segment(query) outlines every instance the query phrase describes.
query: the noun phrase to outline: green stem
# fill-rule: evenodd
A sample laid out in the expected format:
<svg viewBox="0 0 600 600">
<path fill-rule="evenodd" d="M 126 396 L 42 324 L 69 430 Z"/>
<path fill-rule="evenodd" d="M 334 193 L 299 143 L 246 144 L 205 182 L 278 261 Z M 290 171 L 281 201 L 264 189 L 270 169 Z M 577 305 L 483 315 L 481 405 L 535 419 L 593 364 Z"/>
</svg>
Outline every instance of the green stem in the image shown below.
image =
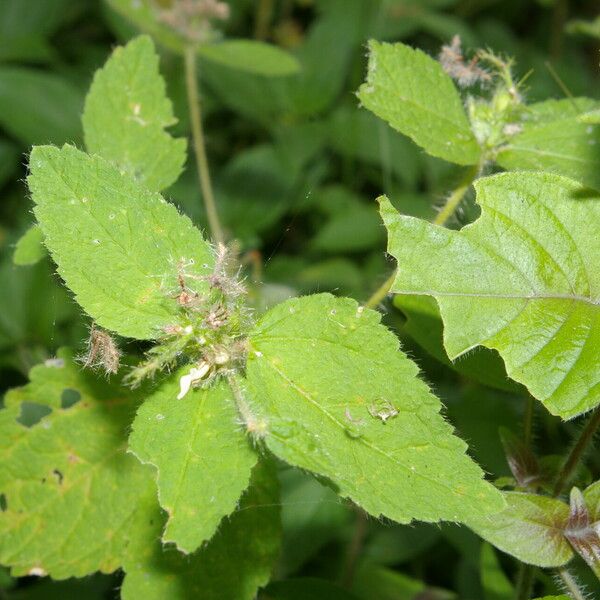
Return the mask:
<svg viewBox="0 0 600 600">
<path fill-rule="evenodd" d="M 573 600 L 586 600 L 586 596 L 577 583 L 573 577 L 566 568 L 563 567 L 556 570 L 563 583 L 566 591 L 570 594 Z"/>
<path fill-rule="evenodd" d="M 205 143 L 205 139 L 202 122 L 200 99 L 198 85 L 198 78 L 196 60 L 196 46 L 187 46 L 185 53 L 185 65 L 187 94 L 191 124 L 194 150 L 200 186 L 207 215 L 210 230 L 215 243 L 224 243 L 224 234 L 219 219 L 211 181 Z"/>
<path fill-rule="evenodd" d="M 376 309 L 379 304 L 383 301 L 389 292 L 393 284 L 396 277 L 396 270 L 394 270 L 390 276 L 383 283 L 372 295 L 367 301 L 364 305 L 367 308 Z"/>
<path fill-rule="evenodd" d="M 533 425 L 535 406 L 535 401 L 532 395 L 528 395 L 524 418 L 524 441 L 525 445 L 529 448 L 531 447 Z"/>
<path fill-rule="evenodd" d="M 442 209 L 438 214 L 434 220 L 433 223 L 437 225 L 442 225 L 446 223 L 449 218 L 453 215 L 455 211 L 479 173 L 481 167 L 478 165 L 470 168 L 466 175 L 457 188 L 451 193 Z"/>
<path fill-rule="evenodd" d="M 535 567 L 521 562 L 519 569 L 515 593 L 515 600 L 528 600 L 530 599 L 533 586 L 535 571 Z"/>
<path fill-rule="evenodd" d="M 553 492 L 554 497 L 559 496 L 570 479 L 579 462 L 585 453 L 593 439 L 595 433 L 600 425 L 600 408 L 596 408 L 581 432 L 577 441 L 573 447 L 556 479 Z"/>
<path fill-rule="evenodd" d="M 356 513 L 356 518 L 353 536 L 348 549 L 340 581 L 342 587 L 350 588 L 354 579 L 354 575 L 362 550 L 366 536 L 368 527 L 368 522 L 367 515 L 360 507 L 355 507 Z"/>
<path fill-rule="evenodd" d="M 255 425 L 256 419 L 249 405 L 244 396 L 238 381 L 235 375 L 229 374 L 226 378 L 233 395 L 238 412 L 244 424 L 248 429 L 252 429 Z"/>
</svg>

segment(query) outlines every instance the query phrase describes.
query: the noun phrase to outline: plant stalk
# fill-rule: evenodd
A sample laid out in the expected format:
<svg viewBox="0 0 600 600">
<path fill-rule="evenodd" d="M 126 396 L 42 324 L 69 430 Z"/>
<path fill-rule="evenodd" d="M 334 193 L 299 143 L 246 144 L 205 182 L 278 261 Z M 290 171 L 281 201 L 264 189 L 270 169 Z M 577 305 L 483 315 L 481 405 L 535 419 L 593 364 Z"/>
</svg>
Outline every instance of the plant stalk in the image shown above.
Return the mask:
<svg viewBox="0 0 600 600">
<path fill-rule="evenodd" d="M 515 600 L 528 600 L 530 599 L 533 586 L 535 572 L 535 568 L 531 565 L 520 562 L 515 593 Z"/>
<path fill-rule="evenodd" d="M 524 418 L 524 435 L 523 437 L 525 445 L 530 449 L 532 441 L 533 433 L 533 424 L 535 408 L 535 401 L 532 395 L 528 395 Z"/>
<path fill-rule="evenodd" d="M 245 426 L 250 429 L 254 426 L 256 419 L 250 407 L 243 394 L 238 381 L 235 375 L 229 374 L 226 378 L 233 395 L 238 412 Z"/>
<path fill-rule="evenodd" d="M 584 593 L 580 588 L 576 581 L 570 573 L 565 567 L 563 567 L 556 570 L 563 583 L 565 589 L 574 600 L 586 600 L 586 597 Z"/>
<path fill-rule="evenodd" d="M 348 549 L 344 566 L 340 580 L 340 584 L 345 588 L 351 587 L 353 581 L 354 575 L 362 550 L 366 536 L 368 527 L 368 520 L 367 515 L 363 510 L 356 506 L 355 508 L 356 514 L 356 519 L 354 529 L 354 533 Z"/>
<path fill-rule="evenodd" d="M 372 295 L 366 302 L 364 305 L 367 308 L 376 309 L 379 304 L 383 301 L 389 292 L 393 284 L 396 277 L 396 269 L 392 273 L 383 283 Z"/>
<path fill-rule="evenodd" d="M 225 240 L 219 218 L 213 191 L 206 150 L 205 139 L 202 120 L 196 61 L 196 47 L 191 45 L 186 48 L 185 55 L 185 67 L 187 96 L 192 132 L 194 150 L 199 180 L 210 229 L 214 242 L 223 244 Z"/>
<path fill-rule="evenodd" d="M 574 471 L 587 449 L 600 425 L 600 408 L 596 408 L 583 429 L 577 441 L 573 447 L 556 479 L 553 492 L 554 497 L 559 496 L 570 479 Z"/>
<path fill-rule="evenodd" d="M 479 164 L 469 169 L 466 175 L 458 186 L 450 195 L 445 204 L 433 221 L 434 224 L 439 225 L 444 225 L 447 221 L 454 213 L 470 187 L 479 174 L 481 167 Z"/>
</svg>

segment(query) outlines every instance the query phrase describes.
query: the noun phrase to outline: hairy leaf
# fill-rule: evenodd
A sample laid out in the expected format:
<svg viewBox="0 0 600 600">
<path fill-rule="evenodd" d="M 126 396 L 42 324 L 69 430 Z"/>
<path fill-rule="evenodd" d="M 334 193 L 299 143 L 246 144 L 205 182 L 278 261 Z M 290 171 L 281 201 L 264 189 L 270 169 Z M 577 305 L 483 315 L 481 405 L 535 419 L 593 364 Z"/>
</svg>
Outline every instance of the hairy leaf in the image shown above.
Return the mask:
<svg viewBox="0 0 600 600">
<path fill-rule="evenodd" d="M 568 522 L 565 528 L 564 535 L 576 552 L 584 559 L 600 580 L 600 521 L 594 519 L 597 507 L 594 501 L 597 494 L 591 485 L 586 492 L 585 496 L 577 487 L 572 488 L 570 495 L 570 512 Z M 587 498 L 591 499 L 592 512 L 588 506 Z"/>
<path fill-rule="evenodd" d="M 504 506 L 499 492 L 483 480 L 481 469 L 465 454 L 466 444 L 452 434 L 451 428 L 439 414 L 441 404 L 418 377 L 418 368 L 399 350 L 396 337 L 380 324 L 378 313 L 360 308 L 354 301 L 323 294 L 286 301 L 268 312 L 251 335 L 247 372 L 248 391 L 259 416 L 260 428 L 266 429 L 265 440 L 268 447 L 278 456 L 292 464 L 330 478 L 343 496 L 347 496 L 372 514 L 386 516 L 402 523 L 415 519 L 428 521 L 449 520 L 460 521 L 472 513 L 485 514 L 500 510 Z"/>
<path fill-rule="evenodd" d="M 159 72 L 159 58 L 155 51 L 153 41 L 147 36 L 140 36 L 125 46 L 116 49 L 103 68 L 97 71 L 86 99 L 83 120 L 84 134 L 87 148 L 90 153 L 97 154 L 114 163 L 120 170 L 130 174 L 152 191 L 158 191 L 174 183 L 181 172 L 186 156 L 186 140 L 174 139 L 164 129 L 176 122 L 170 100 L 166 97 L 164 81 Z"/>
<path fill-rule="evenodd" d="M 134 421 L 129 448 L 142 462 L 156 465 L 160 504 L 168 514 L 167 525 L 162 537 L 164 542 L 174 542 L 181 551 L 192 552 L 203 542 L 211 538 L 223 516 L 232 512 L 249 481 L 251 470 L 257 459 L 257 454 L 251 447 L 247 436 L 236 422 L 237 414 L 229 386 L 225 382 L 211 388 L 192 390 L 183 399 L 177 399 L 179 388 L 179 377 L 190 370 L 188 366 L 173 375 L 153 394 L 141 406 Z"/>
<path fill-rule="evenodd" d="M 505 362 L 508 375 L 523 384 L 553 413 L 565 418 L 574 417 L 600 403 L 600 372 L 597 368 L 597 348 L 600 341 L 599 313 L 600 275 L 597 265 L 600 254 L 600 238 L 597 234 L 600 210 L 597 194 L 566 178 L 544 173 L 510 173 L 482 179 L 476 184 L 477 200 L 483 213 L 476 222 L 458 231 L 452 231 L 414 218 L 399 215 L 385 198 L 381 200 L 381 212 L 389 233 L 388 251 L 398 260 L 399 270 L 391 291 L 401 294 L 429 295 L 436 298 L 445 324 L 444 343 L 449 356 L 454 359 L 479 345 L 498 350 Z"/>
<path fill-rule="evenodd" d="M 144 514 L 143 506 L 154 501 L 155 489 L 151 471 L 125 452 L 126 431 L 135 408 L 136 398 L 122 393 L 122 389 L 82 372 L 68 352 L 62 351 L 57 358 L 31 370 L 31 383 L 7 393 L 4 409 L 0 410 L 0 492 L 5 500 L 5 510 L 0 511 L 0 562 L 11 566 L 15 576 L 50 574 L 53 578 L 82 577 L 95 571 L 112 572 L 121 565 L 128 551 L 128 545 Z M 46 415 L 40 421 L 41 408 Z"/>
<path fill-rule="evenodd" d="M 60 149 L 46 146 L 33 148 L 30 160 L 29 186 L 36 206 L 34 210 L 60 274 L 82 307 L 101 326 L 124 335 L 140 339 L 151 339 L 159 335 L 162 327 L 172 323 L 177 311 L 177 303 L 173 298 L 182 264 L 186 267 L 186 273 L 197 277 L 191 284 L 199 293 L 207 284 L 198 278 L 208 273 L 213 260 L 209 246 L 188 218 L 181 215 L 158 194 L 146 190 L 131 178 L 100 157 L 87 155 L 70 146 Z"/>
<path fill-rule="evenodd" d="M 600 190 L 600 126 L 592 123 L 581 122 L 580 117 L 598 107 L 598 102 L 587 98 L 573 98 L 575 99 L 549 100 L 528 106 L 526 117 L 522 124 L 522 131 L 513 137 L 508 144 L 501 149 L 497 156 L 497 162 L 507 170 L 541 170 L 553 172 L 571 177 Z"/>
<path fill-rule="evenodd" d="M 238 510 L 229 517 L 225 518 L 216 535 L 201 549 L 189 556 L 183 556 L 174 549 L 162 547 L 157 541 L 159 533 L 156 529 L 138 540 L 131 561 L 125 564 L 126 575 L 121 592 L 122 600 L 165 600 L 187 600 L 191 598 L 201 598 L 205 600 L 253 600 L 256 596 L 257 590 L 268 582 L 274 562 L 278 556 L 281 530 L 278 501 L 278 483 L 271 466 L 259 463 L 253 472 L 250 486 L 243 496 Z"/>
<path fill-rule="evenodd" d="M 483 538 L 501 550 L 526 563 L 543 567 L 557 567 L 566 564 L 573 556 L 573 551 L 563 535 L 563 531 L 569 519 L 569 507 L 562 501 L 552 498 L 528 493 L 504 492 L 504 496 L 507 502 L 507 507 L 503 512 L 483 519 L 475 518 L 467 521 L 467 525 Z"/>
<path fill-rule="evenodd" d="M 421 51 L 400 43 L 394 44 L 381 43 L 372 41 L 369 45 L 369 65 L 367 79 L 358 92 L 358 96 L 363 105 L 403 134 L 409 136 L 429 154 L 462 165 L 476 165 L 480 158 L 481 150 L 472 132 L 458 92 L 451 79 L 443 70 L 439 63 Z"/>
</svg>

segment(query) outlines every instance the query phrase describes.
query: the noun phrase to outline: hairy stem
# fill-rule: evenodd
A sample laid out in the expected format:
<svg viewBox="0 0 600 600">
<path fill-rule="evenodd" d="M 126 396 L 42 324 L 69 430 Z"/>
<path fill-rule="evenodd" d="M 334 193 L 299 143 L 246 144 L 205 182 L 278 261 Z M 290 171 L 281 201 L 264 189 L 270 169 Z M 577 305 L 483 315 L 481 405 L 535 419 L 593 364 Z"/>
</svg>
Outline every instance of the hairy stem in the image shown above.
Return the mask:
<svg viewBox="0 0 600 600">
<path fill-rule="evenodd" d="M 394 270 L 390 276 L 383 283 L 371 296 L 364 305 L 367 308 L 376 309 L 379 304 L 383 301 L 389 292 L 394 282 L 396 275 L 396 270 Z"/>
<path fill-rule="evenodd" d="M 456 189 L 453 190 L 442 209 L 434 219 L 433 223 L 437 225 L 442 225 L 446 223 L 449 218 L 453 215 L 455 211 L 479 173 L 481 167 L 478 165 L 471 168 Z"/>
<path fill-rule="evenodd" d="M 194 151 L 195 155 L 199 180 L 210 229 L 213 238 L 216 243 L 224 243 L 224 234 L 219 219 L 213 191 L 206 150 L 202 120 L 196 61 L 196 47 L 191 45 L 186 48 L 185 57 L 186 86 L 193 140 Z"/>
<path fill-rule="evenodd" d="M 574 471 L 587 450 L 600 424 L 600 408 L 596 408 L 581 432 L 576 442 L 565 461 L 563 466 L 556 479 L 553 491 L 555 497 L 560 495 L 572 476 Z"/>
<path fill-rule="evenodd" d="M 234 397 L 235 403 L 240 417 L 247 428 L 254 426 L 256 419 L 248 403 L 245 398 L 235 374 L 229 374 L 226 379 Z"/>
<path fill-rule="evenodd" d="M 515 600 L 528 600 L 530 599 L 534 581 L 535 569 L 532 565 L 521 563 L 519 566 L 515 592 Z"/>
<path fill-rule="evenodd" d="M 574 600 L 586 600 L 586 597 L 584 593 L 580 588 L 576 581 L 570 573 L 565 567 L 563 567 L 556 570 L 563 584 L 565 589 Z"/>
</svg>

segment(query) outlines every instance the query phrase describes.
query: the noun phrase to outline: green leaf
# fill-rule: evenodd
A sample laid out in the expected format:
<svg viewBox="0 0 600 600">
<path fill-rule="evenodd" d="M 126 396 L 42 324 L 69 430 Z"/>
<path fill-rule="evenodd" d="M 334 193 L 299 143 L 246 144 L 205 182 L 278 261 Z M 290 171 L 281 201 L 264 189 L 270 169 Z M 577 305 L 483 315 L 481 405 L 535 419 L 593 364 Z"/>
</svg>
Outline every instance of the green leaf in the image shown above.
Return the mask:
<svg viewBox="0 0 600 600">
<path fill-rule="evenodd" d="M 421 51 L 399 43 L 390 44 L 371 41 L 369 45 L 370 52 L 367 80 L 359 89 L 358 96 L 362 104 L 397 130 L 411 138 L 429 154 L 457 164 L 472 165 L 479 163 L 481 150 L 472 132 L 459 94 L 451 79 L 443 70 L 439 63 Z"/>
<path fill-rule="evenodd" d="M 584 113 L 580 114 L 577 118 L 578 121 L 582 123 L 597 125 L 600 124 L 600 108 L 596 108 Z"/>
<path fill-rule="evenodd" d="M 83 94 L 70 82 L 55 74 L 27 68 L 9 67 L 1 67 L 0 72 L 0 125 L 23 144 L 29 146 L 34 144 L 53 143 L 60 144 L 67 141 L 74 143 L 81 139 L 80 113 L 83 102 Z"/>
<path fill-rule="evenodd" d="M 34 210 L 60 274 L 84 310 L 104 328 L 138 339 L 151 339 L 157 337 L 165 325 L 172 324 L 178 310 L 172 291 L 177 289 L 178 267 L 182 262 L 189 266 L 185 273 L 200 278 L 210 272 L 213 260 L 209 246 L 187 217 L 181 215 L 158 194 L 149 191 L 100 157 L 87 155 L 70 146 L 60 149 L 53 147 L 37 147 L 32 150 L 28 182 L 36 206 Z M 200 293 L 207 284 L 197 279 L 194 283 Z"/>
<path fill-rule="evenodd" d="M 168 513 L 168 521 L 162 537 L 164 542 L 174 542 L 180 551 L 192 552 L 202 543 L 213 536 L 223 516 L 234 510 L 241 495 L 248 485 L 251 470 L 257 460 L 257 455 L 250 445 L 249 439 L 236 421 L 237 413 L 229 386 L 224 382 L 210 388 L 192 390 L 183 399 L 177 399 L 180 376 L 189 371 L 189 365 L 173 375 L 153 394 L 141 406 L 133 423 L 129 449 L 143 462 L 156 466 L 160 505 Z"/>
<path fill-rule="evenodd" d="M 597 507 L 594 502 L 596 494 L 593 490 L 586 490 L 587 498 L 577 487 L 572 487 L 570 495 L 570 512 L 568 522 L 565 527 L 564 535 L 574 549 L 585 561 L 600 580 L 600 521 L 594 521 L 595 514 Z M 589 497 L 592 502 L 593 511 L 589 510 L 587 503 Z"/>
<path fill-rule="evenodd" d="M 175 182 L 179 176 L 186 158 L 186 140 L 172 138 L 164 129 L 176 123 L 171 104 L 165 93 L 165 83 L 159 72 L 159 58 L 155 51 L 153 41 L 147 36 L 141 36 L 115 50 L 103 68 L 97 71 L 86 99 L 83 117 L 84 134 L 87 148 L 90 153 L 97 154 L 114 163 L 121 170 L 132 175 L 152 191 L 160 191 Z"/>
<path fill-rule="evenodd" d="M 514 590 L 512 585 L 503 571 L 496 555 L 492 547 L 488 544 L 483 544 L 481 552 L 481 577 L 482 587 L 485 594 L 485 600 L 514 600 Z"/>
<path fill-rule="evenodd" d="M 0 411 L 0 490 L 5 500 L 5 510 L 0 511 L 0 562 L 11 566 L 14 576 L 50 574 L 53 578 L 82 577 L 95 571 L 112 572 L 122 564 L 134 531 L 144 516 L 143 506 L 154 499 L 155 489 L 151 471 L 125 452 L 126 433 L 137 398 L 123 395 L 121 388 L 83 373 L 67 351 L 62 351 L 57 358 L 31 370 L 31 383 L 8 393 L 5 399 L 5 408 Z M 24 411 L 32 406 L 44 407 L 47 415 L 35 424 L 24 425 L 21 421 Z"/>
<path fill-rule="evenodd" d="M 383 515 L 400 522 L 449 520 L 460 521 L 472 513 L 485 514 L 496 512 L 504 506 L 499 492 L 483 480 L 481 470 L 465 454 L 466 444 L 451 434 L 451 428 L 438 413 L 442 406 L 418 377 L 418 369 L 398 348 L 397 338 L 379 322 L 380 314 L 359 307 L 354 301 L 323 294 L 285 301 L 271 310 L 260 321 L 249 339 L 247 381 L 250 397 L 266 428 L 265 441 L 273 453 L 289 463 L 330 478 L 339 489 L 340 495 L 349 497 L 373 515 Z"/>
<path fill-rule="evenodd" d="M 314 477 L 297 469 L 289 468 L 279 474 L 282 485 L 282 514 L 283 536 L 281 558 L 277 571 L 282 575 L 295 573 L 324 546 L 339 538 L 345 527 L 351 524 L 353 515 L 349 507 L 343 504 L 332 489 L 319 483 Z"/>
<path fill-rule="evenodd" d="M 600 521 L 600 481 L 596 481 L 584 490 L 583 494 L 590 514 L 591 522 Z"/>
<path fill-rule="evenodd" d="M 522 562 L 543 567 L 557 567 L 566 564 L 573 556 L 573 551 L 562 533 L 569 517 L 569 507 L 562 501 L 552 498 L 533 494 L 514 492 L 503 492 L 508 507 L 502 512 L 491 517 L 482 519 L 475 518 L 467 522 L 468 526 L 480 536 L 502 551 L 512 555 Z"/>
<path fill-rule="evenodd" d="M 139 538 L 131 561 L 124 565 L 126 574 L 121 591 L 122 600 L 165 600 L 187 600 L 191 598 L 201 598 L 205 600 L 253 600 L 259 588 L 267 583 L 279 551 L 280 533 L 278 482 L 269 465 L 259 463 L 253 472 L 250 487 L 243 496 L 237 511 L 224 519 L 216 535 L 200 550 L 189 556 L 182 555 L 174 549 L 161 546 L 157 541 L 159 530 L 149 531 L 145 539 Z"/>
<path fill-rule="evenodd" d="M 600 15 L 592 20 L 575 19 L 570 21 L 566 24 L 566 31 L 570 34 L 575 34 L 588 36 L 596 39 L 600 39 Z"/>
<path fill-rule="evenodd" d="M 519 391 L 523 389 L 508 378 L 502 360 L 497 353 L 486 348 L 480 348 L 462 356 L 456 361 L 449 360 L 443 345 L 443 326 L 438 306 L 433 298 L 426 296 L 411 296 L 399 295 L 394 297 L 393 303 L 396 308 L 400 309 L 407 319 L 402 329 L 407 334 L 432 356 L 442 363 L 459 373 L 473 380 L 500 390 L 509 391 Z"/>
<path fill-rule="evenodd" d="M 341 156 L 363 162 L 377 167 L 377 176 L 381 182 L 381 176 L 390 172 L 400 181 L 404 184 L 404 188 L 414 189 L 418 183 L 420 172 L 420 157 L 414 145 L 410 140 L 388 127 L 383 122 L 370 112 L 356 110 L 355 105 L 338 108 L 332 113 L 327 122 L 328 144 Z"/>
<path fill-rule="evenodd" d="M 508 144 L 501 149 L 496 158 L 498 164 L 508 170 L 545 170 L 568 176 L 600 190 L 600 125 L 580 121 L 581 117 L 598 108 L 598 102 L 587 98 L 573 98 L 575 99 L 549 100 L 529 106 L 522 124 L 522 131 L 513 137 Z"/>
<path fill-rule="evenodd" d="M 338 585 L 326 580 L 309 577 L 301 577 L 272 582 L 265 590 L 265 598 L 270 600 L 358 600 L 358 597 Z"/>
<path fill-rule="evenodd" d="M 204 58 L 224 66 L 265 76 L 284 76 L 297 73 L 300 69 L 300 64 L 296 58 L 276 46 L 253 40 L 237 39 L 239 40 L 229 40 L 198 46 L 198 53 Z"/>
<path fill-rule="evenodd" d="M 600 219 L 600 205 L 597 194 L 566 178 L 544 173 L 499 174 L 476 182 L 477 200 L 483 213 L 476 222 L 458 231 L 452 231 L 414 218 L 399 215 L 385 198 L 381 200 L 381 213 L 389 233 L 388 250 L 397 259 L 400 269 L 391 290 L 396 293 L 434 296 L 437 300 L 445 326 L 443 343 L 452 361 L 479 345 L 498 350 L 505 362 L 508 375 L 526 386 L 551 412 L 564 418 L 571 418 L 596 406 L 600 401 L 600 373 L 597 368 L 596 348 L 600 342 L 599 312 L 600 280 L 597 264 L 600 256 L 600 239 L 595 228 Z"/>
<path fill-rule="evenodd" d="M 13 263 L 20 266 L 32 265 L 37 263 L 47 254 L 43 243 L 44 239 L 43 233 L 38 225 L 34 224 L 27 230 L 17 242 L 13 256 Z"/>
<path fill-rule="evenodd" d="M 405 575 L 394 570 L 365 562 L 358 568 L 353 580 L 352 591 L 362 600 L 414 600 L 418 598 L 424 598 L 432 600 L 452 600 L 456 598 L 455 594 L 442 589 L 430 587 L 423 582 Z"/>
</svg>

